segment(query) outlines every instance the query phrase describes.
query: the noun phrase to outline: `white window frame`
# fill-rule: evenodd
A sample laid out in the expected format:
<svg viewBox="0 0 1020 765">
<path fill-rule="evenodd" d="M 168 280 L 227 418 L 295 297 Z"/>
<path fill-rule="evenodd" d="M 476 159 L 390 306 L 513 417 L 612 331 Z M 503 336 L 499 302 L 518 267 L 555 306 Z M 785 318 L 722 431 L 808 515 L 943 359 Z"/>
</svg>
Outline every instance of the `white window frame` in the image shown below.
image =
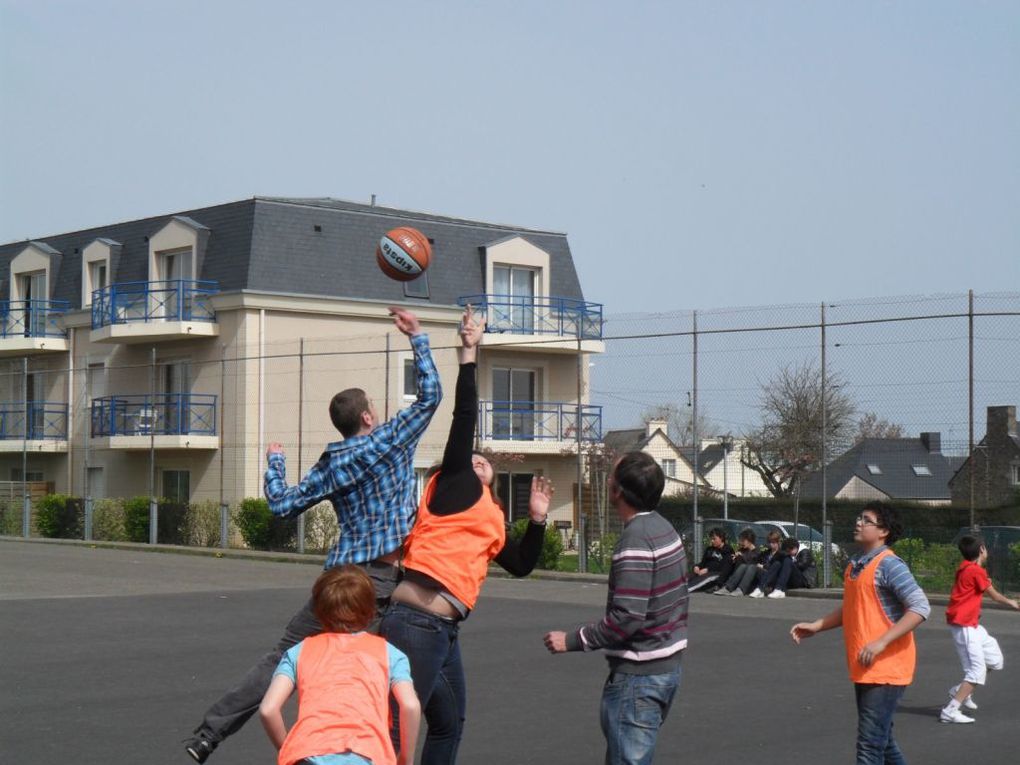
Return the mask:
<svg viewBox="0 0 1020 765">
<path fill-rule="evenodd" d="M 413 394 L 406 393 L 407 371 L 407 361 L 412 362 L 411 371 L 412 377 L 416 380 L 413 364 L 414 358 L 413 352 L 404 351 L 398 354 L 398 393 L 401 400 L 406 403 L 414 402 L 417 398 L 417 391 Z"/>
</svg>

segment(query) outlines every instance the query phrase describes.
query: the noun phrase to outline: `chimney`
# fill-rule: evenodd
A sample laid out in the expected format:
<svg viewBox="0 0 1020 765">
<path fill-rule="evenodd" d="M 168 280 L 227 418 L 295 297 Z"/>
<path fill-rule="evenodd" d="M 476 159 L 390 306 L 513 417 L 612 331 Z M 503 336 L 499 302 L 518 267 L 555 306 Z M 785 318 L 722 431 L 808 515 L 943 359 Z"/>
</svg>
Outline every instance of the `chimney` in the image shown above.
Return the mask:
<svg viewBox="0 0 1020 765">
<path fill-rule="evenodd" d="M 667 420 L 659 418 L 653 418 L 646 421 L 646 435 L 650 436 L 658 429 L 662 431 L 668 438 L 668 424 Z"/>
<path fill-rule="evenodd" d="M 933 454 L 937 454 L 941 452 L 941 438 L 939 432 L 924 432 L 920 434 L 920 440 L 928 452 Z"/>
<path fill-rule="evenodd" d="M 997 406 L 987 408 L 987 429 L 986 433 L 988 437 L 1004 438 L 1008 436 L 1017 436 L 1017 432 L 1016 406 Z"/>
</svg>

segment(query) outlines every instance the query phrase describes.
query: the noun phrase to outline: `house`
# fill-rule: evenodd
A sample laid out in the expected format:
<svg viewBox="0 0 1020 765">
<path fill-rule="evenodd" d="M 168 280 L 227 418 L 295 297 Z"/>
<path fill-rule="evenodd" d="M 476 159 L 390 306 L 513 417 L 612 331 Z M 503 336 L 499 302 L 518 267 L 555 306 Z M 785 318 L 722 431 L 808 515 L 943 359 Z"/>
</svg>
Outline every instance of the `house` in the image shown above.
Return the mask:
<svg viewBox="0 0 1020 765">
<path fill-rule="evenodd" d="M 980 507 L 995 507 L 1020 502 L 1020 439 L 1015 406 L 995 406 L 987 408 L 987 419 L 986 434 L 975 448 L 971 457 L 965 460 L 950 481 L 950 488 L 954 503 L 969 506 L 971 498 L 971 477 L 973 476 L 973 493 L 975 504 Z"/>
<path fill-rule="evenodd" d="M 826 472 L 826 494 L 829 499 L 868 500 L 873 499 L 910 501 L 933 505 L 950 504 L 949 480 L 959 463 L 941 453 L 941 433 L 920 433 L 919 438 L 865 438 L 828 464 Z M 802 482 L 801 497 L 819 499 L 822 495 L 822 475 L 820 471 L 812 473 Z"/>
<path fill-rule="evenodd" d="M 412 357 L 406 339 L 394 330 L 386 308 L 395 303 L 414 307 L 430 337 L 447 394 L 418 451 L 415 464 L 420 474 L 441 457 L 450 421 L 457 366 L 454 347 L 461 307 L 468 302 L 487 315 L 488 326 L 479 357 L 479 446 L 495 454 L 513 454 L 500 484 L 512 518 L 524 512 L 532 473 L 547 474 L 559 487 L 553 520 L 573 520 L 571 493 L 578 442 L 601 440 L 601 409 L 578 399 L 578 390 L 588 390 L 587 365 L 577 359 L 603 350 L 601 305 L 585 301 L 565 234 L 321 198 L 255 198 L 0 245 L 0 393 L 0 479 L 51 481 L 58 492 L 95 498 L 152 495 L 178 500 L 229 503 L 261 493 L 265 446 L 281 440 L 288 455 L 289 480 L 295 481 L 319 455 L 324 444 L 338 438 L 327 417 L 327 403 L 338 389 L 362 386 L 386 418 L 415 398 Z M 383 233 L 402 224 L 422 230 L 433 244 L 433 265 L 423 277 L 403 284 L 386 278 L 375 263 L 375 246 Z"/>
<path fill-rule="evenodd" d="M 692 491 L 694 483 L 694 473 L 693 466 L 683 452 L 682 448 L 675 444 L 668 436 L 668 422 L 663 419 L 649 419 L 643 428 L 626 429 L 607 431 L 603 440 L 607 448 L 617 455 L 633 451 L 639 451 L 647 453 L 653 457 L 663 470 L 666 480 L 664 496 L 674 496 Z M 708 488 L 707 482 L 700 478 L 698 488 Z"/>
<path fill-rule="evenodd" d="M 701 439 L 697 463 L 698 471 L 710 487 L 720 494 L 727 493 L 731 497 L 763 497 L 772 495 L 759 473 L 743 464 L 747 448 L 746 440 L 718 436 Z M 693 461 L 693 447 L 682 447 L 689 461 Z"/>
</svg>

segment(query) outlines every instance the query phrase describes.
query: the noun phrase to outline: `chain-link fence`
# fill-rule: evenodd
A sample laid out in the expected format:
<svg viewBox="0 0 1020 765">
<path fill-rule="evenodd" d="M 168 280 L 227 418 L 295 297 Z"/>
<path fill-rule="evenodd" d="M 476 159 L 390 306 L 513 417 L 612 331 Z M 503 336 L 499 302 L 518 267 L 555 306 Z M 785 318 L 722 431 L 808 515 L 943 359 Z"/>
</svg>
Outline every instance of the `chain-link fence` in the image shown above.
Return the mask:
<svg viewBox="0 0 1020 765">
<path fill-rule="evenodd" d="M 552 518 L 566 550 L 561 566 L 604 571 L 620 524 L 606 497 L 605 477 L 616 455 L 638 448 L 654 455 L 668 477 L 662 508 L 684 533 L 696 558 L 706 529 L 723 522 L 735 532 L 741 524 L 775 525 L 818 551 L 818 585 L 839 584 L 855 518 L 864 502 L 880 498 L 900 508 L 908 534 L 897 548 L 930 587 L 945 589 L 956 536 L 977 525 L 994 536 L 992 571 L 1007 588 L 1020 584 L 1010 527 L 1020 527 L 1020 452 L 1015 409 L 1020 397 L 1020 293 L 861 300 L 808 305 L 606 315 L 598 353 L 588 346 L 545 348 L 533 341 L 518 349 L 506 332 L 483 346 L 480 363 L 480 445 L 494 462 L 510 523 L 525 516 L 530 474 L 546 472 L 559 488 Z M 294 484 L 337 436 L 326 412 L 331 395 L 344 387 L 363 386 L 383 420 L 409 404 L 416 395 L 411 351 L 402 335 L 384 330 L 337 336 L 335 317 L 256 312 L 212 338 L 159 343 L 122 344 L 103 351 L 85 343 L 68 353 L 9 358 L 0 363 L 0 534 L 324 552 L 336 539 L 337 522 L 327 503 L 289 522 L 274 518 L 261 498 L 266 446 L 280 441 L 287 455 L 288 481 Z M 443 454 L 456 369 L 453 311 L 432 329 L 434 354 L 447 395 L 416 455 L 416 481 Z"/>
</svg>

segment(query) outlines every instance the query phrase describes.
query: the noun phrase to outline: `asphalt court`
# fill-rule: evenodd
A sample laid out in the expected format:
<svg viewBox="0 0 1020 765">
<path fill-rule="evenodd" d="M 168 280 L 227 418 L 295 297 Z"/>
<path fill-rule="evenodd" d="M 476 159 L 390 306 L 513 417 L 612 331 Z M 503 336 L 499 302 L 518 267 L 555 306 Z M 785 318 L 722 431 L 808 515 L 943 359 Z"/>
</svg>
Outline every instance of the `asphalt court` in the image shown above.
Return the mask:
<svg viewBox="0 0 1020 765">
<path fill-rule="evenodd" d="M 181 744 L 208 705 L 277 640 L 284 624 L 308 595 L 317 566 L 0 540 L 0 744 L 1 763 L 189 763 Z M 657 763 L 738 759 L 762 765 L 792 761 L 852 762 L 855 714 L 838 632 L 823 634 L 796 648 L 786 634 L 793 622 L 815 618 L 835 606 L 835 601 L 788 598 L 779 602 L 694 595 L 680 694 L 660 735 Z M 523 763 L 601 763 L 604 746 L 598 722 L 598 700 L 605 673 L 604 659 L 588 654 L 549 655 L 540 643 L 544 632 L 598 618 L 605 603 L 603 584 L 492 578 L 460 635 L 468 679 L 468 717 L 459 762 L 469 765 L 517 765 Z M 1020 684 L 1015 663 L 1020 655 L 1020 613 L 986 609 L 983 623 L 1002 645 L 1007 664 L 978 695 L 977 724 L 967 726 L 939 724 L 936 713 L 960 671 L 940 606 L 934 606 L 933 618 L 918 631 L 919 669 L 896 718 L 897 737 L 911 763 L 1011 763 L 1020 760 Z M 208 760 L 214 765 L 274 762 L 274 753 L 255 718 Z"/>
</svg>

